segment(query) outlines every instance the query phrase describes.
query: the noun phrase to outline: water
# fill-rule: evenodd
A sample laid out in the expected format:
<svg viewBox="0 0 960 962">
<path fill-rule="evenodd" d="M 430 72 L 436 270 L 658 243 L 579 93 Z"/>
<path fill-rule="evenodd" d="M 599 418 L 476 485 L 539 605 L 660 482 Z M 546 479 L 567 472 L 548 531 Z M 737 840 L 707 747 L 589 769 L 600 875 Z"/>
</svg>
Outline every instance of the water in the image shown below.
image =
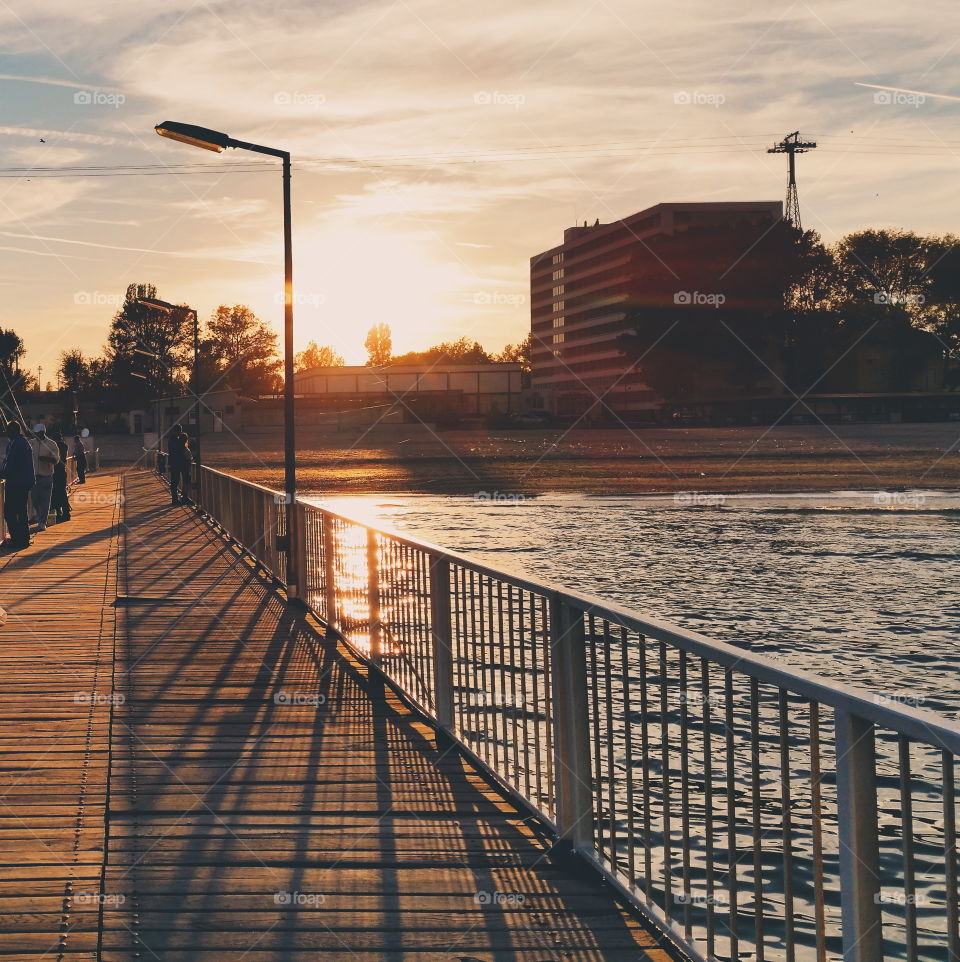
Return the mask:
<svg viewBox="0 0 960 962">
<path fill-rule="evenodd" d="M 761 653 L 773 654 L 792 665 L 893 695 L 908 703 L 954 715 L 960 711 L 960 598 L 956 573 L 960 550 L 960 492 L 904 491 L 774 495 L 702 495 L 601 497 L 560 494 L 518 499 L 491 494 L 484 500 L 455 496 L 347 497 L 314 500 L 373 524 L 391 527 L 533 578 L 594 593 L 649 615 Z"/>
<path fill-rule="evenodd" d="M 956 717 L 960 709 L 960 604 L 955 575 L 960 550 L 960 493 L 906 491 L 902 492 L 660 497 L 598 497 L 561 494 L 529 498 L 408 496 L 314 499 L 363 522 L 399 530 L 544 582 L 568 586 L 605 597 L 654 618 L 668 621 L 904 702 Z M 913 760 L 911 827 L 918 856 L 916 900 L 922 959 L 946 959 L 942 878 L 943 829 L 939 755 L 916 745 Z M 816 930 L 811 897 L 814 866 L 809 756 L 805 735 L 810 714 L 791 702 L 792 871 L 798 961 L 815 960 Z M 785 901 L 779 743 L 770 735 L 761 741 L 759 794 L 765 829 L 762 881 L 767 960 L 786 959 L 782 923 Z M 880 845 L 883 880 L 886 959 L 905 959 L 903 906 L 895 901 L 902 869 L 901 810 L 895 740 L 881 731 L 878 742 Z M 653 699 L 646 725 L 651 739 L 646 757 L 626 754 L 621 727 L 603 735 L 612 747 L 617 796 L 601 823 L 624 831 L 624 779 L 647 770 L 652 778 L 641 803 L 653 821 L 652 897 L 664 906 L 663 867 L 660 858 L 665 797 L 660 784 L 661 721 L 656 678 L 651 676 Z M 839 891 L 832 720 L 828 712 L 821 716 L 824 782 L 822 803 L 828 958 L 839 958 Z M 750 744 L 743 736 L 749 724 L 745 682 L 739 678 L 734 710 L 737 813 L 734 822 L 742 912 L 751 910 Z M 701 898 L 706 864 L 703 830 L 708 803 L 713 814 L 713 864 L 720 869 L 731 863 L 723 803 L 708 802 L 701 782 L 691 776 L 689 860 L 694 898 Z M 715 793 L 727 788 L 722 760 L 723 704 L 709 705 L 717 738 L 711 770 Z M 669 776 L 676 796 L 679 707 L 668 705 Z M 703 741 L 696 704 L 690 707 L 690 758 L 700 758 Z M 767 700 L 761 710 L 761 731 L 776 732 L 775 704 Z M 697 903 L 690 916 L 695 937 L 704 938 L 705 910 Z M 723 930 L 724 905 L 720 901 L 718 958 L 732 957 Z M 745 932 L 737 959 L 754 959 Z M 602 797 L 609 773 L 600 771 L 598 785 Z M 677 846 L 677 811 L 673 812 L 672 844 Z M 496 737 L 496 722 L 477 714 Z"/>
</svg>

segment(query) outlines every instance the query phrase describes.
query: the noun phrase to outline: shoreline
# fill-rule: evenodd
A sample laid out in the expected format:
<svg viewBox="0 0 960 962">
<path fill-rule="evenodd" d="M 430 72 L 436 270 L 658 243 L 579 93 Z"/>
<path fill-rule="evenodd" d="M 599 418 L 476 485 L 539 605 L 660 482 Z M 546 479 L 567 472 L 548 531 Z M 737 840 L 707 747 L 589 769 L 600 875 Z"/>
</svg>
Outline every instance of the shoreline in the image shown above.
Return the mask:
<svg viewBox="0 0 960 962">
<path fill-rule="evenodd" d="M 775 428 L 682 428 L 633 431 L 537 431 L 512 433 L 476 431 L 436 432 L 423 425 L 404 425 L 393 431 L 378 429 L 352 434 L 325 431 L 307 426 L 298 429 L 298 488 L 330 494 L 420 494 L 475 495 L 485 492 L 509 496 L 572 493 L 613 497 L 635 495 L 667 496 L 678 493 L 731 494 L 849 491 L 955 490 L 960 488 L 960 423 L 779 426 Z M 274 488 L 283 485 L 282 438 L 273 431 L 234 436 L 204 437 L 205 463 Z"/>
</svg>

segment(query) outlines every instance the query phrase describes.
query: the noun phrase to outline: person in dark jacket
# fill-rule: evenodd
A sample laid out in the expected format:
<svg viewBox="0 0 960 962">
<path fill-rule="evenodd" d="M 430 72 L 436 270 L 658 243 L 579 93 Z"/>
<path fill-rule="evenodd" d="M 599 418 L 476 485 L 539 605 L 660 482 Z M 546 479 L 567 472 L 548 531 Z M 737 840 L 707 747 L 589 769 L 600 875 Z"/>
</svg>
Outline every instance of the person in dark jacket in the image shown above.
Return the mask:
<svg viewBox="0 0 960 962">
<path fill-rule="evenodd" d="M 74 435 L 74 453 L 77 476 L 77 483 L 84 484 L 86 480 L 87 463 L 86 448 L 80 434 Z"/>
<path fill-rule="evenodd" d="M 60 462 L 54 467 L 51 504 L 51 508 L 55 513 L 56 523 L 70 521 L 71 515 L 67 487 L 67 468 L 68 452 L 67 445 L 59 433 L 52 438 L 60 451 Z"/>
<path fill-rule="evenodd" d="M 172 504 L 190 503 L 189 495 L 191 454 L 189 446 L 189 438 L 179 425 L 175 425 L 172 430 L 168 444 L 168 461 Z M 182 486 L 182 497 L 178 494 Z"/>
<path fill-rule="evenodd" d="M 4 517 L 9 534 L 9 539 L 4 546 L 7 550 L 20 550 L 30 546 L 28 508 L 27 503 L 30 491 L 35 486 L 35 476 L 32 450 L 29 443 L 22 433 L 19 423 L 11 421 L 6 424 L 6 433 L 9 439 L 1 474 L 5 482 L 4 499 Z"/>
</svg>

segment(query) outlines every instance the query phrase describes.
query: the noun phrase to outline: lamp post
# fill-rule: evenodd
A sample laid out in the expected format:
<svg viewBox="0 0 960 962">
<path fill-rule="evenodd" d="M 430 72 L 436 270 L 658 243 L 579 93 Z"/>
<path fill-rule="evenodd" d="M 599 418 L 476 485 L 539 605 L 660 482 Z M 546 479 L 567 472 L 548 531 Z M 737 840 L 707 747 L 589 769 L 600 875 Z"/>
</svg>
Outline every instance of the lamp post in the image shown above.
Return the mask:
<svg viewBox="0 0 960 962">
<path fill-rule="evenodd" d="M 200 455 L 201 416 L 198 376 L 199 350 L 199 329 L 198 314 L 196 310 L 191 308 L 185 308 L 154 298 L 137 298 L 136 303 L 171 315 L 176 311 L 184 309 L 193 316 L 193 352 L 194 356 L 190 382 L 190 390 L 194 399 L 195 446 L 193 452 L 197 465 L 201 464 Z M 161 357 L 135 348 L 135 352 L 156 358 L 161 363 L 165 363 Z"/>
<path fill-rule="evenodd" d="M 279 158 L 282 162 L 284 257 L 284 487 L 287 510 L 287 533 L 284 545 L 287 555 L 287 583 L 289 597 L 298 597 L 299 591 L 295 540 L 298 533 L 294 518 L 294 504 L 296 497 L 296 472 L 294 380 L 292 257 L 291 194 L 291 158 L 289 152 L 232 138 L 228 134 L 202 127 L 167 120 L 154 128 L 159 135 L 182 143 L 219 153 L 228 148 L 240 149 Z"/>
</svg>

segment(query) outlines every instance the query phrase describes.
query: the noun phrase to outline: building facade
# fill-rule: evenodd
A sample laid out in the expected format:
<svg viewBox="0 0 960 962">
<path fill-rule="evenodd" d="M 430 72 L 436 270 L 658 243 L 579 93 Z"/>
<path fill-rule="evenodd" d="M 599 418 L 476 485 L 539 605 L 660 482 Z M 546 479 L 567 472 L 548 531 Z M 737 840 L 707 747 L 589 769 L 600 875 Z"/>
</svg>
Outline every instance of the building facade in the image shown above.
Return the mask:
<svg viewBox="0 0 960 962">
<path fill-rule="evenodd" d="M 752 238 L 759 239 L 783 218 L 781 201 L 757 202 L 663 203 L 608 224 L 582 225 L 565 230 L 563 243 L 531 258 L 532 389 L 543 405 L 557 415 L 602 419 L 643 420 L 660 406 L 656 393 L 644 382 L 642 370 L 621 351 L 616 340 L 634 327 L 633 312 L 638 305 L 654 309 L 683 303 L 682 297 L 716 289 L 725 262 L 734 265 L 741 274 L 749 265 Z"/>
<path fill-rule="evenodd" d="M 416 411 L 419 418 L 434 420 L 436 416 L 459 417 L 482 417 L 519 411 L 524 388 L 521 365 L 512 363 L 493 362 L 478 364 L 446 364 L 390 365 L 382 368 L 351 366 L 312 368 L 295 374 L 295 383 L 298 396 L 326 398 L 332 406 L 343 408 L 382 404 L 395 406 L 400 410 Z"/>
</svg>

